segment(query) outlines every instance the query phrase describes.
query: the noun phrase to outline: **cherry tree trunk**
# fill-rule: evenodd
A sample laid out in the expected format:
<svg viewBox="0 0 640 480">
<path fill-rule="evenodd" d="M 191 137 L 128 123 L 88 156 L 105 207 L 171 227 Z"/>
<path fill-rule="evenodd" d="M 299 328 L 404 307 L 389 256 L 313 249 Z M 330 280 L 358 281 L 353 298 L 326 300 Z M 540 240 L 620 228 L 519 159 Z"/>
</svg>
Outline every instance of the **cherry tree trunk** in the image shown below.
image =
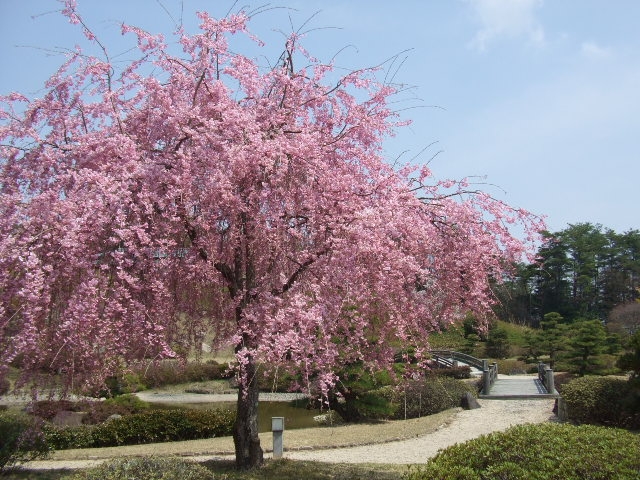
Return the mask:
<svg viewBox="0 0 640 480">
<path fill-rule="evenodd" d="M 240 385 L 238 393 L 237 412 L 233 433 L 236 457 L 236 465 L 238 469 L 244 470 L 254 468 L 263 464 L 263 451 L 260 445 L 260 440 L 258 434 L 258 408 L 259 392 L 258 381 L 256 373 L 256 366 L 253 359 L 249 359 L 249 361 L 242 366 L 240 372 L 247 381 L 240 381 Z"/>
</svg>

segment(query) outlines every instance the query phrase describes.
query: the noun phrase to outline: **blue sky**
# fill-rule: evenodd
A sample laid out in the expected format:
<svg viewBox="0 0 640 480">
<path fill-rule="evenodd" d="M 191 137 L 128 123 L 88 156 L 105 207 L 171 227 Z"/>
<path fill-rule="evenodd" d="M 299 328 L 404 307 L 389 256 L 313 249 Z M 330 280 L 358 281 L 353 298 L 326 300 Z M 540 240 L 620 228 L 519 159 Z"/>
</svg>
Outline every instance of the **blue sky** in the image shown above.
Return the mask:
<svg viewBox="0 0 640 480">
<path fill-rule="evenodd" d="M 385 144 L 390 160 L 404 152 L 407 160 L 429 146 L 418 159 L 427 162 L 439 178 L 477 177 L 493 195 L 511 204 L 547 216 L 549 230 L 556 231 L 578 222 L 599 223 L 620 232 L 640 228 L 639 195 L 640 161 L 640 1 L 631 0 L 326 0 L 320 2 L 281 0 L 270 4 L 279 7 L 256 16 L 250 28 L 268 43 L 267 52 L 278 52 L 282 44 L 281 32 L 301 25 L 315 13 L 307 27 L 318 29 L 309 33 L 304 44 L 313 55 L 327 62 L 339 52 L 336 64 L 347 69 L 376 65 L 398 54 L 403 63 L 394 80 L 413 88 L 404 95 L 404 116 L 414 122 Z M 54 11 L 61 9 L 55 0 L 0 0 L 0 94 L 16 91 L 39 96 L 44 82 L 63 60 L 60 50 L 84 43 L 79 30 Z M 124 52 L 132 39 L 121 38 L 119 25 L 122 21 L 169 35 L 180 18 L 190 32 L 196 28 L 195 10 L 206 10 L 215 16 L 224 15 L 234 3 L 230 0 L 78 0 L 78 10 L 112 55 Z"/>
</svg>

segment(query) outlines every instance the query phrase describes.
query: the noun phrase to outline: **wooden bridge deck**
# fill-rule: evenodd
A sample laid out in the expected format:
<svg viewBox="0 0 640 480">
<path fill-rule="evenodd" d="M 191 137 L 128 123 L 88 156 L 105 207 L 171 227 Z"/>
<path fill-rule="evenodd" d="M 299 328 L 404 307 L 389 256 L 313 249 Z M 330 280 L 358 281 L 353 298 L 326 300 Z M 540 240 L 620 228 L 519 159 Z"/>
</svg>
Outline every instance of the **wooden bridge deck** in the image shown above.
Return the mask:
<svg viewBox="0 0 640 480">
<path fill-rule="evenodd" d="M 478 398 L 491 399 L 520 399 L 551 398 L 559 396 L 557 391 L 549 393 L 539 379 L 537 375 L 516 375 L 510 376 L 500 373 L 490 389 L 489 394 L 480 394 Z"/>
</svg>

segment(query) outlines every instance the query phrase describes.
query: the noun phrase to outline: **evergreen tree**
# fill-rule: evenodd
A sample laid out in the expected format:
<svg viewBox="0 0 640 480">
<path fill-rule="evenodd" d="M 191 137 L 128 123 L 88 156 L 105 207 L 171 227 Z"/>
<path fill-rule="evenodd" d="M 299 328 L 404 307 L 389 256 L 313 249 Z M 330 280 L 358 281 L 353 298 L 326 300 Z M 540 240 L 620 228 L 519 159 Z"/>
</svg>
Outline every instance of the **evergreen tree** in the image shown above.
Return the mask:
<svg viewBox="0 0 640 480">
<path fill-rule="evenodd" d="M 490 330 L 486 344 L 486 355 L 491 358 L 500 359 L 506 358 L 510 356 L 511 346 L 508 337 L 507 331 L 503 328 L 499 327 L 495 327 Z"/>
<path fill-rule="evenodd" d="M 640 329 L 632 336 L 627 353 L 620 357 L 616 366 L 624 371 L 632 371 L 632 379 L 640 378 Z"/>
<path fill-rule="evenodd" d="M 541 323 L 541 329 L 537 336 L 539 348 L 546 354 L 549 355 L 550 360 L 549 363 L 551 368 L 553 368 L 560 352 L 564 351 L 567 345 L 566 334 L 567 328 L 566 324 L 562 323 L 564 319 L 558 312 L 550 312 L 544 316 L 544 319 Z"/>
<path fill-rule="evenodd" d="M 603 352 L 607 345 L 607 338 L 605 330 L 601 322 L 597 320 L 578 320 L 571 326 L 569 343 L 570 349 L 569 355 L 571 363 L 578 368 L 580 376 L 584 376 L 589 368 L 594 364 L 594 357 Z"/>
</svg>

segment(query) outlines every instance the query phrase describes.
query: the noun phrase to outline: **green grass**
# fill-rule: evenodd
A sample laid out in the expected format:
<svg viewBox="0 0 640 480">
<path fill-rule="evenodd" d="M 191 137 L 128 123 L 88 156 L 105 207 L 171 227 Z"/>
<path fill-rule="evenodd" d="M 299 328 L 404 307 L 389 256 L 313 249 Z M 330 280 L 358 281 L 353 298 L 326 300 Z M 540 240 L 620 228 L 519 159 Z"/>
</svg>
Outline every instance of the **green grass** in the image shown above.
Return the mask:
<svg viewBox="0 0 640 480">
<path fill-rule="evenodd" d="M 12 471 L 4 472 L 0 474 L 0 479 L 5 480 L 59 480 L 73 472 L 71 470 L 31 471 L 19 471 L 16 470 Z"/>
<path fill-rule="evenodd" d="M 522 326 L 498 320 L 497 323 L 498 327 L 506 331 L 509 342 L 513 347 L 523 347 L 527 345 L 527 342 L 525 336 L 525 332 L 534 330 L 529 327 Z"/>
<path fill-rule="evenodd" d="M 388 480 L 401 480 L 408 470 L 408 466 L 400 465 L 374 464 L 335 464 L 283 459 L 266 461 L 264 466 L 256 470 L 239 472 L 235 468 L 235 463 L 231 461 L 210 461 L 202 464 L 213 472 L 217 480 L 297 480 L 301 479 L 312 480 L 348 480 L 365 479 Z M 0 477 L 3 480 L 63 480 L 74 473 L 68 470 L 51 471 L 11 472 Z"/>
<path fill-rule="evenodd" d="M 429 335 L 429 343 L 432 349 L 448 349 L 457 351 L 461 349 L 466 345 L 466 341 L 464 337 L 464 331 L 461 325 L 456 324 L 449 327 L 447 330 Z"/>
<path fill-rule="evenodd" d="M 464 330 L 461 324 L 453 324 L 446 331 L 432 334 L 429 338 L 429 342 L 432 349 L 448 349 L 458 351 L 464 351 L 469 349 L 469 340 L 464 338 Z M 527 344 L 525 337 L 525 333 L 532 330 L 531 328 L 497 320 L 496 326 L 506 331 L 509 342 L 515 353 Z M 473 348 L 473 355 L 481 358 L 485 358 L 485 343 L 478 341 L 476 347 Z"/>
<path fill-rule="evenodd" d="M 251 471 L 238 473 L 233 462 L 208 462 L 203 464 L 216 474 L 214 478 L 224 480 L 292 480 L 297 479 L 314 480 L 348 480 L 365 479 L 388 480 L 400 480 L 407 471 L 408 467 L 401 465 L 373 464 L 337 464 L 284 459 L 280 460 L 267 461 L 262 468 Z"/>
</svg>

